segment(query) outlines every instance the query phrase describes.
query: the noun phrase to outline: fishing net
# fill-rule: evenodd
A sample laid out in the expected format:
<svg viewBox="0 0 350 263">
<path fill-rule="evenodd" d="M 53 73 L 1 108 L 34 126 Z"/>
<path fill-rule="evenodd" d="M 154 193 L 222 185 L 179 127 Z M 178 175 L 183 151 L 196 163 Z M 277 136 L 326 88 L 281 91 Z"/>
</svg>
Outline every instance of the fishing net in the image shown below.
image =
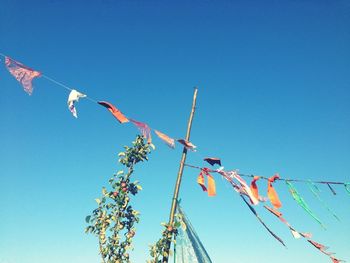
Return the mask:
<svg viewBox="0 0 350 263">
<path fill-rule="evenodd" d="M 181 222 L 182 220 L 182 227 L 178 227 L 178 234 L 176 238 L 176 245 L 174 254 L 176 263 L 212 263 L 212 262 L 208 254 L 190 222 L 180 206 L 178 206 L 178 217 Z"/>
</svg>

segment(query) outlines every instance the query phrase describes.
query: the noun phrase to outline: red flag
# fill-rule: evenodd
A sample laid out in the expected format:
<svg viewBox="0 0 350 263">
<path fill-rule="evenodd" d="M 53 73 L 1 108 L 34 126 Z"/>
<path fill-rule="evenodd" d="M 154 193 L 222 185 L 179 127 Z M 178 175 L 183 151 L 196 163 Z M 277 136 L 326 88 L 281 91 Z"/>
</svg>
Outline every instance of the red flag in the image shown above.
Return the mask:
<svg viewBox="0 0 350 263">
<path fill-rule="evenodd" d="M 148 143 L 150 143 L 152 142 L 151 133 L 150 127 L 145 123 L 140 122 L 132 119 L 129 119 L 130 121 L 131 122 L 139 129 L 142 135 L 146 138 Z"/>
<path fill-rule="evenodd" d="M 282 205 L 277 194 L 277 193 L 273 187 L 272 184 L 275 180 L 280 178 L 278 173 L 268 179 L 268 190 L 267 194 L 269 199 L 270 199 L 271 204 L 276 208 L 280 208 Z"/>
<path fill-rule="evenodd" d="M 41 73 L 30 68 L 8 57 L 5 57 L 5 64 L 10 73 L 21 83 L 25 91 L 26 92 L 30 95 L 31 95 L 33 91 L 32 80 L 37 77 L 41 77 Z"/>
<path fill-rule="evenodd" d="M 109 110 L 113 115 L 120 123 L 125 123 L 130 121 L 122 114 L 120 110 L 118 110 L 115 106 L 110 103 L 104 101 L 100 101 L 97 103 L 103 106 Z"/>
<path fill-rule="evenodd" d="M 169 147 L 174 149 L 175 147 L 175 142 L 173 138 L 171 138 L 165 134 L 160 132 L 156 130 L 154 130 L 154 131 L 158 137 L 166 143 Z"/>
</svg>

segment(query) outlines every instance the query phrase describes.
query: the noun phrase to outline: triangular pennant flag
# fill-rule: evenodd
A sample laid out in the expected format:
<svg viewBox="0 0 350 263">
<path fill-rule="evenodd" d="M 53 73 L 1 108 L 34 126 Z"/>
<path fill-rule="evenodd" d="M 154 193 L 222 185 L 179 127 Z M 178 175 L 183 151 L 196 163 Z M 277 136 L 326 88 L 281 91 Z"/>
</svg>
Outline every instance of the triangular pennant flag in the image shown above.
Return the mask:
<svg viewBox="0 0 350 263">
<path fill-rule="evenodd" d="M 165 134 L 159 131 L 155 130 L 154 131 L 158 137 L 166 143 L 169 147 L 174 149 L 175 147 L 175 140 L 172 138 L 171 138 Z"/>
<path fill-rule="evenodd" d="M 278 207 L 279 209 L 282 205 L 280 201 L 277 193 L 272 185 L 272 184 L 275 180 L 280 178 L 279 175 L 280 174 L 275 174 L 275 175 L 269 178 L 268 181 L 268 189 L 267 194 L 270 201 L 273 206 L 278 209 Z"/>
<path fill-rule="evenodd" d="M 140 122 L 132 119 L 129 119 L 130 121 L 131 122 L 138 128 L 142 135 L 146 138 L 148 143 L 150 144 L 152 142 L 151 133 L 150 127 L 145 123 Z"/>
<path fill-rule="evenodd" d="M 75 102 L 78 102 L 79 100 L 79 98 L 83 98 L 87 96 L 86 95 L 79 92 L 73 89 L 70 93 L 67 101 L 68 107 L 74 117 L 77 118 L 77 112 L 75 106 Z"/>
<path fill-rule="evenodd" d="M 21 83 L 25 91 L 26 92 L 30 95 L 31 95 L 33 91 L 32 80 L 37 77 L 41 77 L 41 73 L 30 68 L 17 61 L 14 60 L 8 57 L 5 57 L 5 64 L 10 73 Z"/>
<path fill-rule="evenodd" d="M 206 157 L 205 159 L 204 157 L 204 161 L 208 162 L 209 164 L 213 166 L 215 164 L 217 164 L 221 166 L 221 159 L 217 158 L 210 157 Z"/>
<path fill-rule="evenodd" d="M 125 123 L 130 121 L 122 114 L 120 110 L 118 110 L 115 106 L 108 102 L 104 101 L 100 101 L 97 103 L 103 106 L 109 110 L 112 114 L 120 123 Z"/>
</svg>

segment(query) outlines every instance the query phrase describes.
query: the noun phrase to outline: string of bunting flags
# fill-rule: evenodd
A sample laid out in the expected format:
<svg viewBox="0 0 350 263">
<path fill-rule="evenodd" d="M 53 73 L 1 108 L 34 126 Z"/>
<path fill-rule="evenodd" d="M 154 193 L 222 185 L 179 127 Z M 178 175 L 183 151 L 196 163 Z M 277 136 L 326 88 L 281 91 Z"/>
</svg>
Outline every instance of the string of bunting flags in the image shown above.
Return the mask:
<svg viewBox="0 0 350 263">
<path fill-rule="evenodd" d="M 279 242 L 284 246 L 286 246 L 283 240 L 271 230 L 263 220 L 254 207 L 262 203 L 269 201 L 273 207 L 263 205 L 264 208 L 279 219 L 282 223 L 286 225 L 295 239 L 303 238 L 305 239 L 322 253 L 327 255 L 331 259 L 333 263 L 346 262 L 343 260 L 337 259 L 332 252 L 327 251 L 328 247 L 312 240 L 312 234 L 298 231 L 284 218 L 283 219 L 282 214 L 278 209 L 282 207 L 282 203 L 273 185 L 274 182 L 279 181 L 285 182 L 294 200 L 324 229 L 327 229 L 320 220 L 312 211 L 305 201 L 298 192 L 292 182 L 297 182 L 308 183 L 309 187 L 312 192 L 328 211 L 339 221 L 340 220 L 335 214 L 319 196 L 320 190 L 315 184 L 323 184 L 327 185 L 333 194 L 336 194 L 335 190 L 330 185 L 344 185 L 347 192 L 350 194 L 349 189 L 349 183 L 324 181 L 318 181 L 291 179 L 282 179 L 278 173 L 270 177 L 242 174 L 235 170 L 226 171 L 221 165 L 221 159 L 207 157 L 202 160 L 213 166 L 216 164 L 220 166 L 218 169 L 211 169 L 207 167 L 201 167 L 189 164 L 183 164 L 187 167 L 201 170 L 197 180 L 203 191 L 207 192 L 209 196 L 215 196 L 215 182 L 214 178 L 211 174 L 216 173 L 220 174 L 225 179 L 226 179 L 233 188 L 239 195 L 257 219 L 270 234 Z M 257 182 L 260 178 L 267 181 L 267 197 L 261 196 L 259 193 Z M 203 173 L 208 177 L 208 186 L 204 187 Z M 247 177 L 252 178 L 250 185 L 241 177 Z"/>
<path fill-rule="evenodd" d="M 207 157 L 203 160 L 212 166 L 219 165 L 219 169 L 213 169 L 186 164 L 183 164 L 190 168 L 199 169 L 200 172 L 197 178 L 197 182 L 203 190 L 211 197 L 216 195 L 216 191 L 215 180 L 211 173 L 218 173 L 231 185 L 258 220 L 271 235 L 284 246 L 286 246 L 282 239 L 275 234 L 264 222 L 254 207 L 260 203 L 269 201 L 273 207 L 262 205 L 265 209 L 275 216 L 284 224 L 288 227 L 294 238 L 304 238 L 311 244 L 321 252 L 329 256 L 333 263 L 345 262 L 334 257 L 334 253 L 327 252 L 327 247 L 310 239 L 313 236 L 309 233 L 300 232 L 290 225 L 287 220 L 282 217 L 282 213 L 278 209 L 282 208 L 282 203 L 273 185 L 278 181 L 284 181 L 286 184 L 293 198 L 322 228 L 326 228 L 298 192 L 292 182 L 296 182 L 307 183 L 310 190 L 313 194 L 333 217 L 340 221 L 338 217 L 320 196 L 320 190 L 316 184 L 320 184 L 327 185 L 333 195 L 337 194 L 332 185 L 343 185 L 346 191 L 350 194 L 350 183 L 326 181 L 317 181 L 281 178 L 278 173 L 270 177 L 242 174 L 235 170 L 226 171 L 221 165 L 221 158 Z M 152 129 L 159 139 L 160 139 L 171 149 L 175 149 L 175 141 L 181 144 L 187 149 L 195 152 L 197 147 L 192 143 L 183 139 L 175 139 L 158 130 L 152 128 L 147 124 L 133 119 L 126 116 L 116 107 L 112 103 L 105 101 L 98 101 L 47 76 L 1 53 L 0 54 L 4 59 L 5 66 L 9 72 L 22 86 L 25 92 L 29 95 L 33 95 L 33 80 L 37 78 L 42 77 L 63 88 L 69 91 L 67 102 L 68 109 L 75 118 L 78 118 L 76 106 L 80 99 L 87 99 L 102 106 L 107 109 L 120 124 L 124 124 L 130 122 L 135 126 L 146 139 L 148 143 L 153 146 L 151 133 Z M 259 180 L 267 180 L 267 197 L 261 196 L 257 184 Z M 250 185 L 241 177 L 247 177 L 252 178 Z"/>
<path fill-rule="evenodd" d="M 42 77 L 66 89 L 70 91 L 67 101 L 68 109 L 76 119 L 78 116 L 76 106 L 80 99 L 86 98 L 93 102 L 97 103 L 102 106 L 109 110 L 112 115 L 122 124 L 129 122 L 133 123 L 139 130 L 142 135 L 146 138 L 148 143 L 152 144 L 151 130 L 153 130 L 158 137 L 171 148 L 174 149 L 175 147 L 175 140 L 164 133 L 154 129 L 151 129 L 147 124 L 127 117 L 117 108 L 111 103 L 106 101 L 98 101 L 87 96 L 87 95 L 80 92 L 74 89 L 72 89 L 58 81 L 55 80 L 43 74 L 39 71 L 33 69 L 1 53 L 0 52 L 0 56 L 4 57 L 5 61 L 5 65 L 7 69 L 16 80 L 22 85 L 24 90 L 28 95 L 32 95 L 34 89 L 33 84 L 33 80 L 37 78 Z M 177 139 L 176 141 L 192 151 L 195 151 L 196 146 L 189 142 L 183 139 Z"/>
</svg>

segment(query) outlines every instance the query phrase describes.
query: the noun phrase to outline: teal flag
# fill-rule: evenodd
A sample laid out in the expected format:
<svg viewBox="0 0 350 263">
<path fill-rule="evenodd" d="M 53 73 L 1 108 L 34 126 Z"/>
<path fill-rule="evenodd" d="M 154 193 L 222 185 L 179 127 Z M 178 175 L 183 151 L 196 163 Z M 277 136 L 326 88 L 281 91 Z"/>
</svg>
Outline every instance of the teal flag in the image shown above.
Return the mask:
<svg viewBox="0 0 350 263">
<path fill-rule="evenodd" d="M 307 204 L 304 200 L 299 194 L 296 189 L 290 181 L 286 181 L 286 183 L 293 198 L 308 214 L 320 224 L 322 228 L 326 229 L 326 228 L 320 220 L 311 210 Z"/>
<path fill-rule="evenodd" d="M 317 186 L 309 180 L 308 185 L 308 186 L 312 193 L 322 204 L 328 211 L 329 212 L 339 221 L 340 221 L 339 217 L 332 211 L 325 201 L 321 198 L 319 193 L 321 192 Z"/>
</svg>

